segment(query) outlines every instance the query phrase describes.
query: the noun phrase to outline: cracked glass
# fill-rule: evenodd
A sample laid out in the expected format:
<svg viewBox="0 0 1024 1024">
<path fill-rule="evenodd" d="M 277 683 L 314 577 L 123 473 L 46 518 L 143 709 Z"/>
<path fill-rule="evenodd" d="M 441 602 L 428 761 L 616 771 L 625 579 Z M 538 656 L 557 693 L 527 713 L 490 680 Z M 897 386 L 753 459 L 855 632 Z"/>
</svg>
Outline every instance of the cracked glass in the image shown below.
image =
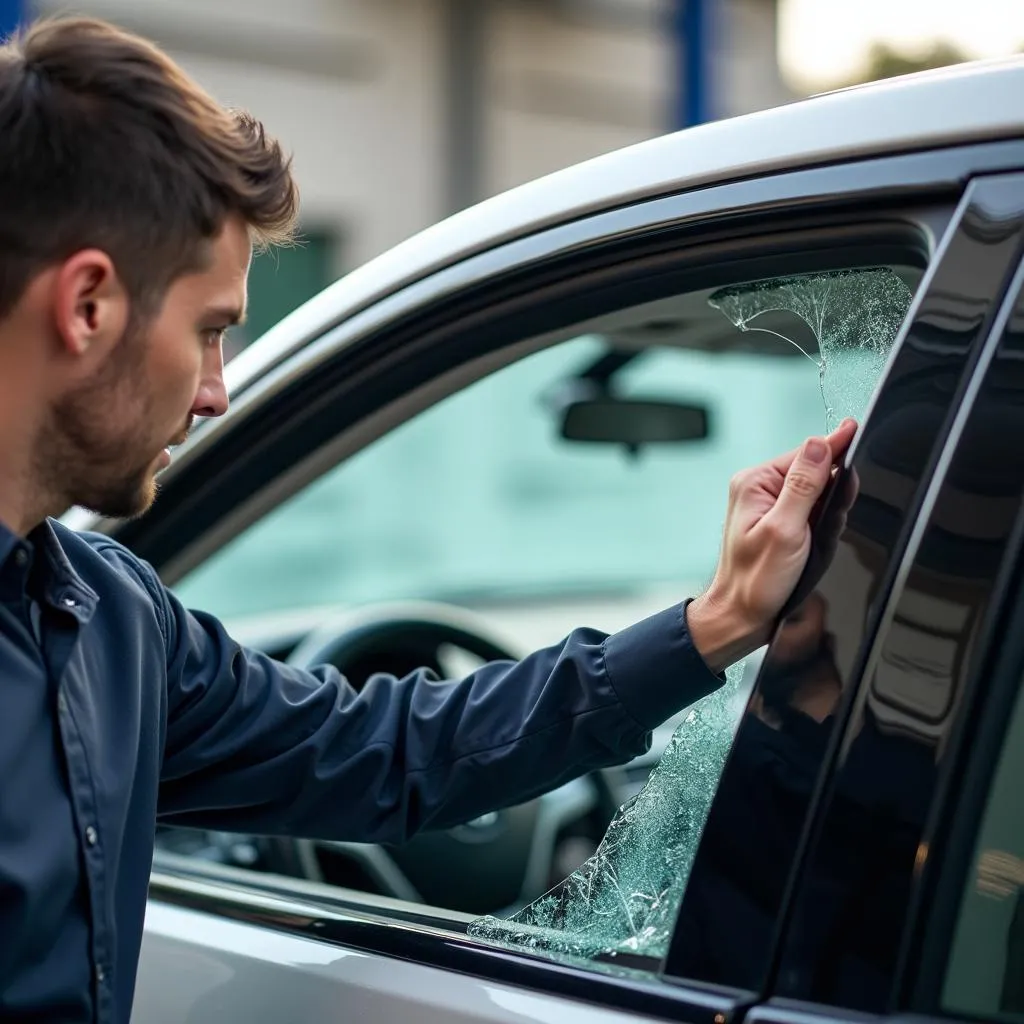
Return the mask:
<svg viewBox="0 0 1024 1024">
<path fill-rule="evenodd" d="M 766 333 L 793 347 L 816 367 L 827 432 L 835 429 L 844 418 L 861 416 L 887 361 L 913 296 L 904 281 L 890 268 L 869 268 L 771 279 L 722 289 L 711 295 L 708 302 L 742 332 Z"/>
<path fill-rule="evenodd" d="M 551 891 L 507 917 L 480 917 L 468 927 L 468 934 L 484 941 L 572 961 L 589 961 L 597 966 L 635 957 L 664 959 L 711 804 L 756 674 L 741 664 L 729 669 L 723 688 L 693 705 L 682 719 L 639 793 L 617 811 L 595 853 Z M 821 400 L 823 429 L 831 430 L 846 416 L 862 418 L 913 300 L 911 290 L 897 273 L 883 266 L 761 280 L 717 290 L 706 300 L 741 333 L 761 335 L 812 363 Z"/>
<path fill-rule="evenodd" d="M 618 811 L 595 854 L 551 892 L 505 921 L 491 916 L 475 921 L 468 929 L 470 935 L 510 946 L 575 958 L 614 958 L 622 954 L 660 958 L 665 955 L 675 919 L 717 783 L 751 687 L 742 663 L 729 669 L 724 687 L 693 705 L 675 732 L 641 792 Z"/>
</svg>

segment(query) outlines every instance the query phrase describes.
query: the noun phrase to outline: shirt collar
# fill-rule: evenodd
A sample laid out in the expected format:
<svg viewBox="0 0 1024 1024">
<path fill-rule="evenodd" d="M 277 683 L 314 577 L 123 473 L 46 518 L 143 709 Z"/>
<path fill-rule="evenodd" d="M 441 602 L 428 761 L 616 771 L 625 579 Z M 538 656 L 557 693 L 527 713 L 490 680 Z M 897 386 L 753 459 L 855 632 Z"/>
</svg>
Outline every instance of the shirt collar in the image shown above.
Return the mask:
<svg viewBox="0 0 1024 1024">
<path fill-rule="evenodd" d="M 91 615 L 99 598 L 95 591 L 82 579 L 68 558 L 59 540 L 52 521 L 48 519 L 33 530 L 29 537 L 37 552 L 37 562 L 35 570 L 39 575 L 43 596 L 47 603 L 72 614 L 81 621 L 86 621 Z"/>
<path fill-rule="evenodd" d="M 23 539 L 0 522 L 0 590 L 9 596 L 27 594 L 73 615 L 81 621 L 88 620 L 94 609 L 99 596 L 84 582 L 67 557 L 50 520 L 44 520 Z"/>
</svg>

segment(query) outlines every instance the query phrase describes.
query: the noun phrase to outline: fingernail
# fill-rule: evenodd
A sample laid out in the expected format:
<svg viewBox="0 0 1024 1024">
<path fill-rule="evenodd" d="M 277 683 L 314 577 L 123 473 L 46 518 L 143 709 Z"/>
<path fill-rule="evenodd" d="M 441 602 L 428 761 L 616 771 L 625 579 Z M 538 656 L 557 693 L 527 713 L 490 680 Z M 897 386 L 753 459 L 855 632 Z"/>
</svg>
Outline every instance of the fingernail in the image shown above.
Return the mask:
<svg viewBox="0 0 1024 1024">
<path fill-rule="evenodd" d="M 829 455 L 829 447 L 825 441 L 819 438 L 811 438 L 804 444 L 804 456 L 809 462 L 817 464 L 823 463 Z"/>
</svg>

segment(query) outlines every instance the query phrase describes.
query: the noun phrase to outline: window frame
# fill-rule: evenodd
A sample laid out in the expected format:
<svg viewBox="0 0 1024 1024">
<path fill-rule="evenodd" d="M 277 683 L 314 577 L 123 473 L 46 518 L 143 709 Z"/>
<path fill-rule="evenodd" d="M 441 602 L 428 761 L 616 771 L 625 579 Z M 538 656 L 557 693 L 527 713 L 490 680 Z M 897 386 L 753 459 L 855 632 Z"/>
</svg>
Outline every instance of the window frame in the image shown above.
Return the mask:
<svg viewBox="0 0 1024 1024">
<path fill-rule="evenodd" d="M 430 311 L 451 304 L 452 278 L 462 281 L 461 298 L 470 307 L 498 316 L 493 304 L 536 292 L 540 281 L 558 287 L 583 258 L 595 272 L 641 260 L 642 253 L 678 245 L 681 236 L 692 241 L 733 238 L 747 226 L 779 218 L 821 226 L 822 221 L 848 220 L 853 211 L 902 209 L 927 202 L 952 203 L 972 169 L 1024 164 L 1024 145 L 996 143 L 793 172 L 638 204 L 503 246 L 402 290 L 328 334 L 308 352 L 274 372 L 263 387 L 252 388 L 234 416 L 208 431 L 187 462 L 193 470 L 172 476 L 155 520 L 121 525 L 98 524 L 163 569 L 175 564 L 176 539 L 186 538 L 186 548 L 218 533 L 225 495 L 239 487 L 259 494 L 270 477 L 283 471 L 289 449 L 278 435 L 270 468 L 263 459 L 268 446 L 255 442 L 257 421 L 278 421 L 283 412 L 313 398 L 315 385 L 347 375 L 355 388 L 364 385 L 371 365 L 378 380 L 415 345 L 407 330 L 430 336 Z M 663 1016 L 679 1016 L 719 1024 L 751 1003 L 750 995 L 666 975 L 642 982 L 604 976 L 519 952 L 511 953 L 455 938 L 441 930 L 407 927 L 391 917 L 383 922 L 342 900 L 349 925 L 325 926 L 311 932 L 327 941 L 544 990 Z M 157 900 L 252 920 L 271 927 L 290 927 L 287 914 L 254 909 L 251 893 L 262 886 L 251 878 L 239 891 L 226 884 L 202 885 L 203 870 L 157 869 L 151 891 Z M 197 471 L 215 485 L 186 495 L 185 481 Z M 406 332 L 401 344 L 372 329 L 388 322 Z M 533 264 L 538 276 L 522 275 L 523 263 Z M 218 469 L 234 468 L 229 482 Z M 331 420 L 330 432 L 339 430 L 338 420 Z"/>
</svg>

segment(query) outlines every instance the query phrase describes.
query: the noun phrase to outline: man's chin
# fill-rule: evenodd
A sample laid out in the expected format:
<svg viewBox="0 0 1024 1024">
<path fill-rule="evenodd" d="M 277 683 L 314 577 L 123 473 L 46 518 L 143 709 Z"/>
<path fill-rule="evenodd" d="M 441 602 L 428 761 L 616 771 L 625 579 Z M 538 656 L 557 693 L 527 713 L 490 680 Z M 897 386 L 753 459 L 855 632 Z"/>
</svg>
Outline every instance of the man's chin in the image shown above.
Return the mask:
<svg viewBox="0 0 1024 1024">
<path fill-rule="evenodd" d="M 766 658 L 758 682 L 758 686 L 766 706 L 778 708 L 789 703 L 794 694 L 803 687 L 818 685 L 824 681 L 839 680 L 840 676 L 829 644 L 823 642 L 817 650 L 797 660 L 783 661 L 769 654 Z"/>
<path fill-rule="evenodd" d="M 134 487 L 95 496 L 92 500 L 77 502 L 90 510 L 106 518 L 129 520 L 140 518 L 151 508 L 157 496 L 158 488 L 154 471 L 150 470 L 142 481 L 137 482 Z"/>
<path fill-rule="evenodd" d="M 147 513 L 154 503 L 158 493 L 158 484 L 155 474 L 150 474 L 136 491 L 135 496 L 134 509 L 124 518 L 138 518 Z"/>
</svg>

